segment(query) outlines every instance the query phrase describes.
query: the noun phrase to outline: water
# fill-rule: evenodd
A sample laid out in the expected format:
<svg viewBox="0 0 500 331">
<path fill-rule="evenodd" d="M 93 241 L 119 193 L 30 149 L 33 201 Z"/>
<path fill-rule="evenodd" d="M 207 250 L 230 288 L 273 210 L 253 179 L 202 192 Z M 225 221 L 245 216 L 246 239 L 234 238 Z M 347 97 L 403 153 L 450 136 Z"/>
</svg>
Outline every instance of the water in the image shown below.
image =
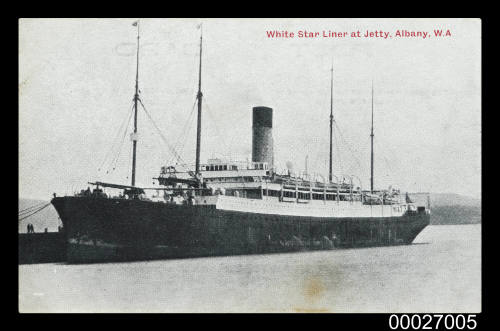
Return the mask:
<svg viewBox="0 0 500 331">
<path fill-rule="evenodd" d="M 77 265 L 51 264 L 19 265 L 19 312 L 352 312 L 467 312 L 476 313 L 481 311 L 481 225 L 444 225 L 428 227 L 418 236 L 413 245 L 405 246 L 282 254 L 201 258 L 142 262 Z"/>
</svg>

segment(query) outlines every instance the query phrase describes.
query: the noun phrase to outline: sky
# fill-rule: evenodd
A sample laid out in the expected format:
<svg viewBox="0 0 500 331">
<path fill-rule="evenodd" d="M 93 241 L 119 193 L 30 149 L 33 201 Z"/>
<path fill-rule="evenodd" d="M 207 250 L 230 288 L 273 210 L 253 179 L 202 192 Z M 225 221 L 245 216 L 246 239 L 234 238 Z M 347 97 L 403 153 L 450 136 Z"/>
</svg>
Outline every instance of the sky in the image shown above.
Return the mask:
<svg viewBox="0 0 500 331">
<path fill-rule="evenodd" d="M 298 173 L 308 167 L 308 172 L 327 175 L 329 152 L 330 70 L 333 64 L 334 176 L 355 176 L 355 182 L 367 190 L 370 180 L 370 139 L 372 84 L 374 105 L 374 182 L 377 189 L 392 187 L 411 192 L 455 193 L 475 197 L 481 195 L 481 21 L 476 19 L 139 19 L 140 35 L 139 81 L 140 97 L 150 117 L 140 107 L 138 114 L 137 185 L 151 187 L 162 166 L 176 163 L 172 148 L 180 155 L 183 163 L 194 164 L 196 143 L 196 99 L 198 76 L 200 22 L 203 30 L 202 82 L 203 100 L 201 161 L 213 158 L 244 161 L 251 156 L 252 106 L 272 106 L 275 165 L 284 170 L 289 160 Z M 131 24 L 138 19 L 20 19 L 19 25 L 19 197 L 49 200 L 53 192 L 62 196 L 87 187 L 89 180 L 129 184 L 131 175 L 131 117 L 135 83 L 137 28 Z M 431 37 L 396 37 L 398 31 L 426 31 Z M 269 38 L 266 31 L 295 32 L 294 38 Z M 366 30 L 388 32 L 389 38 L 363 38 Z M 349 32 L 346 38 L 322 38 L 323 31 Z M 320 32 L 317 38 L 298 38 L 299 31 Z M 435 38 L 433 30 L 450 30 L 450 36 Z M 349 33 L 359 31 L 362 37 L 351 37 Z"/>
</svg>

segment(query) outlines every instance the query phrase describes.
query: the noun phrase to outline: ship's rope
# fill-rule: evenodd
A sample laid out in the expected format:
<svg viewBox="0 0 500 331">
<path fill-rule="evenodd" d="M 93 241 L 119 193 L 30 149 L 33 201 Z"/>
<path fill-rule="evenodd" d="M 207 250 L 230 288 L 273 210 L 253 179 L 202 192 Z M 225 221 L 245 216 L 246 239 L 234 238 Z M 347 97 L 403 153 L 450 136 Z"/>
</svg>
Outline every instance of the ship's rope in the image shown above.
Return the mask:
<svg viewBox="0 0 500 331">
<path fill-rule="evenodd" d="M 144 105 L 141 99 L 139 99 L 139 101 L 142 107 L 148 118 L 152 123 L 154 127 L 157 131 L 162 140 L 168 148 L 178 161 L 181 166 L 188 170 L 188 168 L 186 164 L 179 154 L 177 152 L 174 147 L 169 144 L 168 141 L 151 116 Z"/>
<path fill-rule="evenodd" d="M 40 203 L 39 203 L 24 209 L 19 211 L 18 214 L 19 215 L 30 213 L 32 211 L 44 205 L 45 203 L 46 202 L 42 202 Z"/>
<path fill-rule="evenodd" d="M 389 144 L 384 144 L 383 146 L 380 142 L 380 140 L 375 140 L 374 145 L 375 143 L 375 147 L 379 150 L 387 150 L 387 153 L 388 151 L 390 155 L 398 155 L 394 151 Z M 394 173 L 394 169 L 391 164 L 390 162 L 384 154 L 380 153 L 377 154 L 380 155 L 381 155 L 387 167 L 391 173 Z"/>
<path fill-rule="evenodd" d="M 27 213 L 29 214 L 27 215 L 22 216 L 22 217 L 19 215 L 18 217 L 21 217 L 21 218 L 19 218 L 19 221 L 21 221 L 36 214 L 50 205 L 52 203 L 48 203 L 43 206 L 37 209 L 31 213 Z"/>
<path fill-rule="evenodd" d="M 121 154 L 127 131 L 128 125 L 130 122 L 132 116 L 130 114 L 129 118 L 127 126 L 126 126 L 122 136 L 118 151 L 114 159 L 110 165 L 111 167 L 112 165 L 112 170 L 110 171 L 114 171 L 116 168 L 117 163 Z M 108 169 L 108 171 L 107 174 L 109 171 Z"/>
<path fill-rule="evenodd" d="M 188 138 L 190 133 L 193 126 L 194 125 L 192 125 L 196 117 L 197 116 L 193 116 L 189 121 L 187 127 L 186 125 L 187 130 L 183 132 L 181 139 L 179 139 L 179 143 L 177 149 L 179 154 L 182 155 L 184 152 L 186 145 L 189 140 Z M 175 156 L 171 156 L 173 157 L 169 160 L 168 164 L 172 164 L 175 160 Z"/>
<path fill-rule="evenodd" d="M 336 130 L 334 131 L 338 132 L 339 135 L 344 144 L 348 149 L 353 158 L 357 164 L 360 170 L 363 169 L 363 166 L 362 166 L 360 161 L 359 160 L 356 156 L 356 154 L 353 150 L 348 142 L 347 142 L 342 133 L 342 131 L 335 121 L 334 123 Z"/>
<path fill-rule="evenodd" d="M 108 160 L 112 155 L 114 150 L 116 150 L 116 148 L 120 134 L 123 131 L 122 137 L 120 145 L 120 150 L 123 145 L 124 137 L 126 134 L 128 126 L 129 126 L 133 111 L 133 102 L 129 110 L 128 115 L 127 117 L 124 117 L 124 120 L 117 131 L 112 143 L 101 164 L 98 169 L 98 171 L 102 171 L 101 170 Z M 111 160 L 107 169 L 106 173 L 110 173 L 109 172 L 113 163 L 116 158 L 116 154 Z"/>
<path fill-rule="evenodd" d="M 107 173 L 110 171 L 114 171 L 116 168 L 117 163 L 119 159 L 121 152 L 123 148 L 123 144 L 124 144 L 127 132 L 131 121 L 132 115 L 133 112 L 130 112 L 128 120 L 122 135 L 120 144 L 116 155 L 112 162 L 110 164 L 111 170 L 108 169 Z"/>
<path fill-rule="evenodd" d="M 128 156 L 128 160 L 127 164 L 131 164 L 131 162 L 133 151 L 133 146 L 132 144 L 129 148 Z M 127 181 L 129 178 L 129 172 L 127 172 L 127 174 L 125 178 Z"/>
<path fill-rule="evenodd" d="M 339 140 L 341 140 L 336 138 L 338 137 L 335 137 L 335 144 L 337 152 L 337 157 L 340 168 L 341 174 L 342 176 L 344 173 L 343 165 L 342 163 L 342 159 L 339 147 Z M 339 135 L 340 135 L 340 130 L 338 129 L 336 130 L 334 130 L 334 136 Z M 338 126 L 336 124 L 336 122 L 334 122 L 336 127 L 338 128 Z"/>
<path fill-rule="evenodd" d="M 197 99 L 195 99 L 190 113 L 189 114 L 188 118 L 185 123 L 181 132 L 181 133 L 176 141 L 173 146 L 180 152 L 177 153 L 181 154 L 183 153 L 184 147 L 186 143 L 188 135 L 191 130 L 192 126 L 192 122 L 194 121 L 195 116 L 193 116 L 195 108 L 197 101 Z M 169 165 L 175 161 L 175 155 L 171 155 L 173 156 L 168 160 L 167 165 Z"/>
<path fill-rule="evenodd" d="M 113 139 L 109 149 L 105 155 L 101 164 L 98 169 L 99 172 L 108 159 L 114 149 L 114 148 L 121 133 L 125 124 L 129 122 L 128 118 L 129 119 L 131 115 L 131 111 L 133 108 L 133 103 L 132 103 L 129 110 L 128 115 L 129 116 L 124 117 L 122 122 Z"/>
<path fill-rule="evenodd" d="M 352 149 L 351 146 L 344 137 L 340 128 L 337 124 L 338 123 L 334 122 L 336 130 L 334 131 L 338 132 L 341 139 L 344 145 L 346 146 L 353 158 L 359 168 L 359 170 L 364 170 L 365 168 L 356 156 L 358 154 L 359 156 L 359 151 L 355 150 Z M 386 176 L 390 176 L 390 174 L 395 172 L 394 169 L 393 164 L 389 161 L 385 155 L 378 153 L 378 157 L 382 159 L 385 164 L 385 169 L 389 170 L 389 172 L 386 171 Z M 389 149 L 389 146 L 383 145 L 385 146 L 381 146 L 376 139 L 374 143 L 376 149 Z"/>
<path fill-rule="evenodd" d="M 213 124 L 216 134 L 220 139 L 219 141 L 221 141 L 223 145 L 223 148 L 227 151 L 230 151 L 225 141 L 225 137 L 221 134 L 221 131 L 218 126 L 217 123 L 216 119 L 214 118 L 211 110 L 205 97 L 205 103 L 207 111 L 206 112 L 208 115 L 208 117 Z M 231 153 L 229 152 L 229 154 L 220 153 L 222 154 L 222 155 L 231 159 Z"/>
<path fill-rule="evenodd" d="M 393 166 L 387 157 L 382 153 L 378 153 L 376 154 L 378 158 L 383 160 L 385 167 L 380 167 L 379 172 L 379 174 L 382 170 L 381 174 L 387 178 L 389 182 L 390 182 L 394 181 L 392 177 L 395 172 L 395 170 Z M 378 150 L 387 150 L 390 154 L 394 155 L 398 155 L 390 148 L 390 146 L 386 144 L 382 146 L 382 145 L 375 140 L 375 148 Z"/>
</svg>

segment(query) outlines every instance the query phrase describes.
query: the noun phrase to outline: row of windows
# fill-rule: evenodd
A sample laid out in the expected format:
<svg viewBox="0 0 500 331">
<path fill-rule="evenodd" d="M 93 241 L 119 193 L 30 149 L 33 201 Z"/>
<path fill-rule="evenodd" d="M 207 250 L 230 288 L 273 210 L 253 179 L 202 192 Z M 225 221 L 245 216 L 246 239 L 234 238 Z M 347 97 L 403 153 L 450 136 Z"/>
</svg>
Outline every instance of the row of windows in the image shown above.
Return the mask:
<svg viewBox="0 0 500 331">
<path fill-rule="evenodd" d="M 217 182 L 215 183 L 224 182 L 254 182 L 255 180 L 253 177 L 249 176 L 244 176 L 242 177 L 224 177 L 210 178 L 206 178 L 205 181 L 210 182 Z"/>
<path fill-rule="evenodd" d="M 268 190 L 266 194 L 266 191 L 264 191 L 264 195 L 265 195 L 273 197 L 280 197 L 280 191 L 272 190 Z"/>
<path fill-rule="evenodd" d="M 238 170 L 238 166 L 236 165 L 226 165 L 228 164 L 221 165 L 217 165 L 211 164 L 213 165 L 202 165 L 201 168 L 202 171 L 221 171 L 234 170 Z M 253 170 L 268 170 L 267 163 L 256 163 L 254 164 L 253 165 Z"/>
<path fill-rule="evenodd" d="M 231 166 L 225 165 L 205 165 L 207 166 L 202 166 L 202 171 L 225 171 L 229 169 L 232 170 L 238 170 L 236 165 L 229 165 Z"/>
<path fill-rule="evenodd" d="M 310 193 L 297 192 L 298 194 L 298 199 L 309 200 L 310 200 Z M 297 197 L 294 191 L 283 191 L 283 197 L 290 198 L 295 198 Z M 268 190 L 268 196 L 280 197 L 280 191 L 270 190 Z M 312 196 L 313 196 L 313 200 L 324 200 L 324 197 L 325 198 L 323 194 L 317 194 L 313 193 Z M 336 195 L 332 195 L 328 194 L 327 196 L 326 194 L 326 200 L 336 201 Z M 346 201 L 350 200 L 350 197 L 345 195 L 340 195 L 339 201 Z M 355 201 L 359 201 L 360 197 L 356 195 L 353 195 L 353 200 Z M 263 191 L 264 197 L 266 194 L 266 190 Z"/>
<path fill-rule="evenodd" d="M 255 163 L 254 166 L 254 170 L 267 170 L 267 164 L 261 163 Z"/>
<path fill-rule="evenodd" d="M 313 193 L 323 194 L 325 190 L 320 188 L 312 188 Z M 297 188 L 294 186 L 284 185 L 283 187 L 286 189 L 290 190 L 294 190 Z M 309 187 L 305 186 L 298 186 L 297 189 L 300 190 L 305 190 L 309 191 L 310 189 Z M 337 190 L 328 189 L 325 191 L 329 194 L 336 194 L 337 192 Z M 342 192 L 346 192 L 346 190 L 342 190 Z"/>
</svg>

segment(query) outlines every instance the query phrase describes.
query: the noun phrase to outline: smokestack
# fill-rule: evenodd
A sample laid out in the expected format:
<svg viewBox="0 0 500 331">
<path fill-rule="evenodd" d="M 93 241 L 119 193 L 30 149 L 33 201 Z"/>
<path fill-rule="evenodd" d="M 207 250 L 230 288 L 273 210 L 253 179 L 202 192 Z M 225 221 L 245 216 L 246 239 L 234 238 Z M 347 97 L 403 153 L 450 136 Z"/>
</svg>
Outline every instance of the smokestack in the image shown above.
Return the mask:
<svg viewBox="0 0 500 331">
<path fill-rule="evenodd" d="M 252 158 L 252 162 L 267 162 L 269 169 L 272 169 L 274 164 L 273 149 L 272 124 L 272 108 L 260 106 L 253 108 L 253 119 Z"/>
</svg>

